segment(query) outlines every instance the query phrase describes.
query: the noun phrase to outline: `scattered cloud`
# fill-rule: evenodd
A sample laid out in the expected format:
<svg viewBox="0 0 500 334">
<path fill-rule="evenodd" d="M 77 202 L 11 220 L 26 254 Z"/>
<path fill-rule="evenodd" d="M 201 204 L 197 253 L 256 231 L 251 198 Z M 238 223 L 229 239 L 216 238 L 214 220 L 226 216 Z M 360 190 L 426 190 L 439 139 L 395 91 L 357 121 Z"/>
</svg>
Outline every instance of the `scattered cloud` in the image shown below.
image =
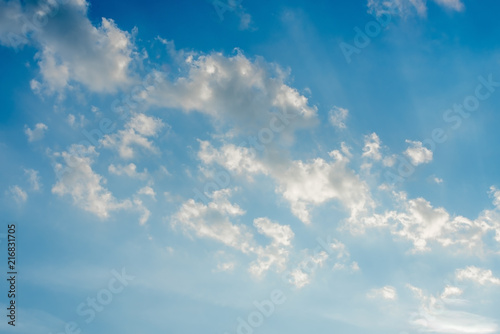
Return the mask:
<svg viewBox="0 0 500 334">
<path fill-rule="evenodd" d="M 461 302 L 457 303 L 455 299 L 450 297 L 455 296 L 459 296 L 461 293 L 460 289 L 447 286 L 441 295 L 436 297 L 432 295 L 428 295 L 421 289 L 408 284 L 407 287 L 412 291 L 420 303 L 418 311 L 413 313 L 410 318 L 410 324 L 419 331 L 455 334 L 476 334 L 496 333 L 499 328 L 495 320 L 462 310 L 453 310 L 455 304 L 461 305 Z"/>
<path fill-rule="evenodd" d="M 434 181 L 436 184 L 440 184 L 444 182 L 445 181 L 441 178 L 435 177 L 433 177 L 432 181 L 433 179 L 433 183 Z"/>
<path fill-rule="evenodd" d="M 38 171 L 37 171 L 33 169 L 24 169 L 24 172 L 27 177 L 28 177 L 28 181 L 33 191 L 39 191 L 41 188 L 40 177 Z"/>
<path fill-rule="evenodd" d="M 108 170 L 110 173 L 121 176 L 123 175 L 127 175 L 129 177 L 144 180 L 148 177 L 148 172 L 146 168 L 141 172 L 137 172 L 137 166 L 133 163 L 131 163 L 127 165 L 119 165 L 119 164 L 115 166 L 114 164 L 109 165 Z"/>
<path fill-rule="evenodd" d="M 450 297 L 454 297 L 462 295 L 463 291 L 463 290 L 457 287 L 447 285 L 441 295 L 441 297 L 442 299 L 446 299 Z"/>
<path fill-rule="evenodd" d="M 460 269 L 456 271 L 456 278 L 462 281 L 469 280 L 481 285 L 492 284 L 496 285 L 500 285 L 500 279 L 494 276 L 491 270 L 482 269 L 474 266 L 470 266 L 464 269 Z"/>
<path fill-rule="evenodd" d="M 28 197 L 27 193 L 20 187 L 18 185 L 14 185 L 9 187 L 8 191 L 6 191 L 6 194 L 12 198 L 19 204 L 23 204 L 27 201 Z"/>
<path fill-rule="evenodd" d="M 84 115 L 80 114 L 79 113 L 78 118 L 77 120 L 77 116 L 76 116 L 72 114 L 68 114 L 67 120 L 68 124 L 72 127 L 83 127 L 85 124 L 85 119 Z"/>
<path fill-rule="evenodd" d="M 378 289 L 374 289 L 370 290 L 367 294 L 367 297 L 371 299 L 380 299 L 378 298 L 389 300 L 396 300 L 397 298 L 397 292 L 395 288 L 391 286 L 386 286 Z"/>
<path fill-rule="evenodd" d="M 26 124 L 25 127 L 25 131 L 24 131 L 27 136 L 29 142 L 33 142 L 36 141 L 43 139 L 44 136 L 46 131 L 48 130 L 48 126 L 42 123 L 36 123 L 34 130 L 30 129 Z"/>
<path fill-rule="evenodd" d="M 381 143 L 380 139 L 376 133 L 372 133 L 372 134 L 365 136 L 365 143 L 362 156 L 368 158 L 378 161 L 382 159 L 382 156 L 380 152 Z"/>
<path fill-rule="evenodd" d="M 149 186 L 145 186 L 139 190 L 137 194 L 142 195 L 150 196 L 152 199 L 156 201 L 156 194 L 154 190 L 154 189 Z"/>
<path fill-rule="evenodd" d="M 442 207 L 436 208 L 428 201 L 423 198 L 407 199 L 406 193 L 394 193 L 393 202 L 395 209 L 386 211 L 382 214 L 376 213 L 364 216 L 349 227 L 354 231 L 363 230 L 368 227 L 387 227 L 393 235 L 409 240 L 413 243 L 414 252 L 430 251 L 429 243 L 435 243 L 445 247 L 456 246 L 458 250 L 464 251 L 466 250 L 481 253 L 485 251 L 483 239 L 487 234 L 493 232 L 495 240 L 500 244 L 500 228 L 499 207 L 496 201 L 496 192 L 492 191 L 495 197 L 494 203 L 497 205 L 494 210 L 485 210 L 474 220 L 461 216 L 452 216 Z"/>
<path fill-rule="evenodd" d="M 301 261 L 297 267 L 287 273 L 287 282 L 292 285 L 299 289 L 303 288 L 311 283 L 311 277 L 315 272 L 319 268 L 323 267 L 324 264 L 329 257 L 328 253 L 324 251 L 320 251 L 313 254 L 305 253 L 305 259 Z"/>
<path fill-rule="evenodd" d="M 186 235 L 195 236 L 199 238 L 206 238 L 214 240 L 241 251 L 247 253 L 253 250 L 253 236 L 244 225 L 234 225 L 229 219 L 244 215 L 244 211 L 237 205 L 230 203 L 228 199 L 232 191 L 228 189 L 217 191 L 211 195 L 211 202 L 206 205 L 202 203 L 196 202 L 192 199 L 184 202 L 178 212 L 171 217 L 171 224 L 173 228 L 179 227 Z"/>
<path fill-rule="evenodd" d="M 235 56 L 227 57 L 219 53 L 213 53 L 206 55 L 198 55 L 194 54 L 184 55 L 176 52 L 172 42 L 164 41 L 168 48 L 184 60 L 183 66 L 187 72 L 187 76 L 180 76 L 172 82 L 166 78 L 156 86 L 154 91 L 148 92 L 147 103 L 152 106 L 181 109 L 185 111 L 197 111 L 210 116 L 219 124 L 227 124 L 233 129 L 231 133 L 240 133 L 253 135 L 265 132 L 269 135 L 269 131 L 287 141 L 291 140 L 292 133 L 297 129 L 310 127 L 317 123 L 317 108 L 309 105 L 308 99 L 300 94 L 297 90 L 285 84 L 288 73 L 276 65 L 267 63 L 262 58 L 258 57 L 253 61 L 247 58 L 239 51 Z"/>
<path fill-rule="evenodd" d="M 307 224 L 311 223 L 310 211 L 311 207 L 320 205 L 330 200 L 336 199 L 340 201 L 349 212 L 352 219 L 373 205 L 368 186 L 351 170 L 347 166 L 349 159 L 337 150 L 329 152 L 334 161 L 328 161 L 318 158 L 306 162 L 302 161 L 286 161 L 274 160 L 268 161 L 255 157 L 250 150 L 232 145 L 224 145 L 219 151 L 206 142 L 202 142 L 199 155 L 205 163 L 215 162 L 229 170 L 247 176 L 259 173 L 272 176 L 276 183 L 276 191 L 282 195 L 290 204 L 292 213 L 303 222 Z"/>
<path fill-rule="evenodd" d="M 407 140 L 405 142 L 410 144 L 406 151 L 404 153 L 410 160 L 411 163 L 415 166 L 422 164 L 429 163 L 433 158 L 433 152 L 427 148 L 423 147 L 422 142 L 418 141 L 414 141 Z"/>
<path fill-rule="evenodd" d="M 125 126 L 125 130 L 120 130 L 116 133 L 111 135 L 105 135 L 100 142 L 106 148 L 117 150 L 120 156 L 125 159 L 132 159 L 135 155 L 134 147 L 140 147 L 155 154 L 160 153 L 156 146 L 147 138 L 156 137 L 165 124 L 161 120 L 161 119 L 148 116 L 144 114 L 134 114 Z"/>
<path fill-rule="evenodd" d="M 295 235 L 289 225 L 281 225 L 266 218 L 256 218 L 253 223 L 256 228 L 258 233 L 271 239 L 271 243 L 265 247 L 259 246 L 254 250 L 258 257 L 257 260 L 252 263 L 249 269 L 250 273 L 256 277 L 260 277 L 267 271 L 274 266 L 278 272 L 283 271 L 286 267 L 288 257 L 291 246 L 291 242 Z"/>
<path fill-rule="evenodd" d="M 270 243 L 264 246 L 258 244 L 249 228 L 242 224 L 235 224 L 231 220 L 241 216 L 246 212 L 237 205 L 230 203 L 228 199 L 232 192 L 229 188 L 224 190 L 216 191 L 210 195 L 211 202 L 207 204 L 196 202 L 192 199 L 184 202 L 178 212 L 170 218 L 172 228 L 180 227 L 186 235 L 201 238 L 214 240 L 243 253 L 256 255 L 257 259 L 250 264 L 249 271 L 254 277 L 259 278 L 266 272 L 272 268 L 279 272 L 285 269 L 294 233 L 289 226 L 276 223 L 264 217 L 254 219 L 253 225 L 258 233 L 271 239 Z"/>
<path fill-rule="evenodd" d="M 388 15 L 397 15 L 404 18 L 416 14 L 421 17 L 426 17 L 428 8 L 427 5 L 427 0 L 368 0 L 368 5 L 369 12 L 374 14 L 377 16 Z M 463 11 L 465 7 L 461 0 L 431 0 L 438 5 L 446 9 L 459 12 Z"/>
<path fill-rule="evenodd" d="M 231 272 L 234 270 L 235 266 L 235 262 L 223 262 L 225 263 L 221 263 L 217 264 L 216 270 L 213 271 L 217 272 Z"/>
<path fill-rule="evenodd" d="M 329 112 L 329 122 L 335 127 L 340 129 L 344 129 L 346 128 L 345 121 L 347 119 L 349 112 L 348 110 L 343 108 L 338 107 L 334 106 Z"/>
<path fill-rule="evenodd" d="M 61 153 L 55 153 L 54 156 L 62 159 L 62 163 L 55 164 L 55 173 L 61 176 L 52 188 L 52 193 L 59 195 L 59 196 L 70 195 L 75 205 L 85 210 L 94 214 L 100 218 L 109 218 L 110 212 L 133 207 L 129 200 L 121 201 L 117 200 L 110 191 L 102 185 L 106 182 L 103 177 L 93 171 L 91 166 L 98 154 L 93 146 L 86 147 L 82 145 L 73 144 L 69 150 Z"/>
</svg>

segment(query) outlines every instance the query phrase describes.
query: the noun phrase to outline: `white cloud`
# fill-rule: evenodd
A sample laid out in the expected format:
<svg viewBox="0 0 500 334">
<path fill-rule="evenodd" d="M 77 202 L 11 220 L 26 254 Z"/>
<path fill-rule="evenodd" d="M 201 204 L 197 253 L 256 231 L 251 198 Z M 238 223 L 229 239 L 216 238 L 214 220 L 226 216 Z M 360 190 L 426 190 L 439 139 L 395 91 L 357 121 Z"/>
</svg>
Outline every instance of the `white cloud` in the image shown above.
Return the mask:
<svg viewBox="0 0 500 334">
<path fill-rule="evenodd" d="M 26 124 L 25 127 L 25 133 L 27 136 L 29 142 L 32 142 L 40 140 L 44 137 L 45 133 L 48 129 L 48 126 L 42 123 L 36 123 L 34 130 L 30 129 Z"/>
<path fill-rule="evenodd" d="M 382 160 L 382 156 L 380 152 L 381 143 L 380 139 L 376 133 L 371 133 L 373 134 L 367 135 L 365 137 L 365 143 L 362 156 L 368 158 L 370 158 L 376 161 Z"/>
<path fill-rule="evenodd" d="M 444 290 L 441 296 L 442 299 L 446 299 L 450 297 L 458 296 L 462 295 L 463 291 L 460 288 L 452 286 L 447 285 Z"/>
<path fill-rule="evenodd" d="M 266 218 L 258 218 L 254 220 L 254 225 L 257 229 L 258 233 L 271 238 L 271 243 L 264 248 L 260 246 L 256 248 L 255 252 L 258 256 L 257 260 L 252 263 L 249 269 L 250 273 L 257 277 L 260 277 L 273 266 L 275 266 L 277 271 L 279 272 L 283 271 L 286 267 L 289 251 L 294 234 L 289 225 L 281 225 Z"/>
<path fill-rule="evenodd" d="M 82 84 L 92 91 L 101 92 L 111 92 L 132 82 L 128 69 L 134 55 L 134 47 L 131 34 L 119 29 L 112 19 L 102 18 L 101 24 L 97 27 L 93 26 L 87 15 L 88 2 L 84 1 L 76 1 L 53 2 L 34 5 L 30 4 L 22 6 L 18 1 L 0 2 L 1 13 L 0 26 L 0 43 L 14 47 L 18 44 L 33 44 L 39 51 L 36 56 L 40 69 L 40 74 L 49 91 L 59 91 L 67 87 L 73 82 Z M 13 31 L 23 42 L 13 42 L 8 31 Z M 35 16 L 46 22 L 42 25 L 37 22 L 30 23 Z"/>
<path fill-rule="evenodd" d="M 345 244 L 335 239 L 329 245 L 330 249 L 336 252 L 337 254 L 337 258 L 340 259 L 344 257 L 349 257 L 350 255 L 346 248 Z"/>
<path fill-rule="evenodd" d="M 406 140 L 406 143 L 410 144 L 406 151 L 404 153 L 410 160 L 412 164 L 416 166 L 422 164 L 429 163 L 433 158 L 433 152 L 427 148 L 422 146 L 422 142 L 418 141 L 414 141 Z"/>
<path fill-rule="evenodd" d="M 281 194 L 290 204 L 292 213 L 307 225 L 311 222 L 310 211 L 311 207 L 320 205 L 330 200 L 339 200 L 349 212 L 352 219 L 374 205 L 367 184 L 360 179 L 354 172 L 347 167 L 348 158 L 336 150 L 329 153 L 336 160 L 329 162 L 319 158 L 307 162 L 301 161 L 284 161 L 280 158 L 266 160 L 257 158 L 250 149 L 225 144 L 219 151 L 206 142 L 201 142 L 200 158 L 206 163 L 217 163 L 229 170 L 249 178 L 251 175 L 260 173 L 271 176 L 276 182 L 276 191 Z"/>
<path fill-rule="evenodd" d="M 14 185 L 9 187 L 8 191 L 6 191 L 6 194 L 11 196 L 18 204 L 22 204 L 26 202 L 28 198 L 28 196 L 26 192 L 20 187 L 18 185 Z"/>
<path fill-rule="evenodd" d="M 69 114 L 67 118 L 68 123 L 70 126 L 74 126 L 76 118 L 75 117 L 73 114 Z"/>
<path fill-rule="evenodd" d="M 358 263 L 354 261 L 355 262 L 352 262 L 351 266 L 351 270 L 354 271 L 359 271 L 360 269 L 359 265 Z"/>
<path fill-rule="evenodd" d="M 489 283 L 491 284 L 500 285 L 500 279 L 494 276 L 491 270 L 482 269 L 474 266 L 470 266 L 464 269 L 460 269 L 456 271 L 456 278 L 459 280 L 468 280 L 473 281 L 481 285 L 485 285 Z"/>
<path fill-rule="evenodd" d="M 404 17 L 412 15 L 415 13 L 424 18 L 427 14 L 427 0 L 368 0 L 369 13 L 373 13 L 377 16 L 386 15 L 398 15 Z M 461 0 L 431 0 L 440 6 L 446 9 L 457 11 L 463 11 L 465 7 Z"/>
<path fill-rule="evenodd" d="M 94 158 L 98 155 L 92 146 L 87 147 L 80 145 L 72 145 L 69 150 L 61 153 L 55 153 L 55 156 L 63 159 L 63 164 L 59 163 L 55 165 L 56 174 L 61 175 L 58 181 L 52 188 L 52 193 L 62 196 L 67 195 L 71 196 L 75 205 L 102 218 L 108 218 L 111 211 L 133 207 L 129 200 L 123 201 L 118 201 L 109 190 L 104 187 L 105 179 L 93 171 L 91 166 Z"/>
<path fill-rule="evenodd" d="M 461 0 L 434 0 L 434 2 L 446 8 L 451 9 L 457 11 L 462 11 L 466 8 L 465 7 Z"/>
<path fill-rule="evenodd" d="M 252 23 L 252 19 L 251 15 L 247 13 L 244 13 L 240 15 L 240 20 L 239 29 L 242 30 L 246 30 L 250 29 L 251 23 Z"/>
<path fill-rule="evenodd" d="M 33 78 L 30 82 L 30 87 L 35 94 L 40 94 L 42 87 L 41 83 L 38 81 L 34 79 Z"/>
<path fill-rule="evenodd" d="M 387 286 L 377 289 L 373 289 L 368 292 L 367 295 L 368 298 L 373 299 L 380 298 L 388 300 L 396 300 L 397 298 L 397 292 L 395 288 L 391 286 Z"/>
<path fill-rule="evenodd" d="M 30 183 L 32 191 L 39 191 L 41 188 L 40 178 L 37 171 L 33 169 L 24 169 L 25 175 L 29 176 L 28 177 L 28 182 Z"/>
<path fill-rule="evenodd" d="M 223 262 L 225 263 L 221 263 L 217 264 L 217 266 L 216 270 L 213 271 L 217 272 L 230 272 L 234 270 L 235 266 L 235 262 Z"/>
<path fill-rule="evenodd" d="M 283 171 L 276 170 L 274 176 L 278 182 L 277 190 L 282 194 L 284 198 L 290 202 L 292 213 L 305 223 L 311 223 L 310 212 L 310 207 L 320 205 L 330 200 L 336 199 L 340 201 L 349 212 L 352 219 L 373 205 L 368 186 L 351 170 L 347 168 L 347 164 L 348 160 L 337 151 L 334 155 L 337 157 L 336 161 L 328 162 L 320 158 L 317 158 L 309 162 L 297 161 L 292 161 L 287 169 Z"/>
<path fill-rule="evenodd" d="M 367 227 L 387 227 L 392 234 L 412 241 L 414 247 L 413 252 L 430 251 L 430 242 L 435 243 L 445 247 L 456 246 L 457 250 L 464 251 L 484 252 L 484 244 L 483 239 L 488 233 L 493 232 L 495 240 L 500 244 L 500 210 L 496 198 L 497 190 L 490 190 L 494 197 L 494 203 L 498 206 L 493 210 L 485 210 L 474 220 L 459 216 L 452 217 L 444 208 L 435 208 L 425 198 L 407 199 L 405 193 L 394 193 L 393 203 L 396 209 L 386 211 L 382 214 L 373 214 L 362 217 L 349 227 L 355 232 L 362 230 Z"/>
<path fill-rule="evenodd" d="M 410 324 L 420 331 L 440 333 L 459 334 L 479 334 L 496 333 L 499 328 L 494 320 L 480 315 L 464 311 L 460 311 L 451 309 L 456 300 L 448 298 L 453 295 L 457 296 L 461 294 L 461 289 L 446 287 L 441 296 L 436 297 L 432 295 L 427 295 L 420 289 L 410 285 L 406 286 L 414 292 L 415 296 L 419 299 L 420 303 L 418 311 L 413 313 L 410 318 Z"/>
<path fill-rule="evenodd" d="M 346 127 L 345 123 L 344 123 L 348 115 L 349 111 L 346 109 L 338 107 L 333 107 L 329 112 L 329 120 L 332 125 L 340 129 L 345 129 Z"/>
<path fill-rule="evenodd" d="M 246 212 L 237 205 L 230 203 L 228 199 L 232 190 L 224 189 L 210 194 L 211 202 L 207 204 L 196 202 L 192 199 L 184 202 L 179 210 L 171 218 L 171 224 L 173 228 L 180 227 L 186 235 L 201 238 L 211 239 L 249 255 L 253 254 L 258 257 L 250 264 L 249 271 L 256 278 L 262 277 L 264 273 L 273 268 L 279 272 L 285 269 L 294 233 L 289 226 L 276 223 L 264 217 L 254 219 L 254 225 L 258 233 L 270 238 L 271 242 L 265 246 L 258 245 L 253 235 L 245 225 L 235 224 L 230 220 L 241 216 Z"/>
<path fill-rule="evenodd" d="M 266 236 L 272 239 L 272 242 L 280 245 L 289 246 L 294 236 L 294 234 L 289 225 L 281 225 L 273 222 L 266 218 L 258 218 L 254 220 L 254 225 L 257 229 L 258 233 Z"/>
<path fill-rule="evenodd" d="M 136 198 L 134 198 L 133 202 L 135 206 L 136 210 L 140 211 L 142 213 L 139 219 L 139 221 L 140 225 L 144 225 L 148 220 L 151 214 L 150 210 L 149 210 L 144 206 L 142 201 L 140 199 Z"/>
<path fill-rule="evenodd" d="M 137 171 L 137 167 L 134 163 L 130 163 L 130 164 L 124 166 L 120 165 L 112 165 L 114 164 L 109 165 L 108 170 L 110 173 L 121 176 L 122 175 L 126 175 L 132 178 L 135 178 L 143 180 L 147 178 L 148 176 L 148 172 L 146 168 L 145 168 L 142 173 Z"/>
<path fill-rule="evenodd" d="M 28 40 L 25 36 L 25 31 L 22 30 L 24 26 L 21 18 L 24 16 L 21 2 L 16 0 L 12 1 L 6 1 L 2 0 L 0 3 L 0 44 L 5 46 L 17 48 L 22 46 L 28 44 Z"/>
<path fill-rule="evenodd" d="M 138 191 L 139 196 L 140 195 L 144 195 L 149 196 L 154 200 L 156 201 L 156 194 L 154 190 L 154 189 L 149 186 L 146 186 L 142 188 Z"/>
<path fill-rule="evenodd" d="M 102 18 L 100 27 L 94 27 L 86 16 L 86 11 L 72 10 L 71 18 L 63 21 L 55 17 L 50 19 L 46 29 L 35 35 L 41 45 L 41 51 L 38 55 L 40 69 L 42 76 L 51 90 L 59 90 L 66 87 L 72 80 L 84 85 L 92 91 L 103 92 L 113 91 L 118 87 L 122 87 L 132 82 L 127 70 L 132 58 L 133 47 L 130 34 L 119 29 L 111 19 Z M 62 33 L 68 30 L 72 31 L 72 35 Z"/>
<path fill-rule="evenodd" d="M 157 136 L 160 130 L 164 127 L 164 123 L 158 118 L 147 116 L 143 114 L 135 114 L 127 123 L 124 130 L 120 130 L 116 133 L 111 135 L 107 135 L 102 138 L 100 142 L 104 147 L 117 150 L 120 156 L 125 159 L 130 159 L 135 156 L 135 152 L 132 146 L 137 146 L 158 155 L 159 151 L 148 138 Z"/>
<path fill-rule="evenodd" d="M 443 179 L 436 177 L 434 177 L 433 180 L 436 184 L 440 184 L 444 182 Z"/>
<path fill-rule="evenodd" d="M 427 249 L 427 241 L 437 239 L 441 237 L 447 225 L 449 225 L 450 217 L 448 213 L 442 208 L 433 208 L 430 203 L 422 198 L 416 198 L 418 199 L 409 200 L 406 207 L 407 211 L 406 213 L 401 213 L 396 216 L 397 224 L 394 233 L 409 239 L 413 241 L 416 250 L 422 251 Z"/>
<path fill-rule="evenodd" d="M 249 179 L 251 179 L 251 175 L 259 173 L 268 174 L 268 168 L 261 162 L 255 159 L 255 150 L 244 147 L 239 147 L 231 144 L 225 145 L 219 150 L 215 149 L 208 141 L 200 141 L 200 150 L 198 153 L 198 157 L 206 164 L 216 163 L 223 166 L 230 171 L 245 175 Z"/>
<path fill-rule="evenodd" d="M 247 30 L 251 28 L 252 19 L 251 15 L 247 13 L 245 8 L 242 5 L 242 0 L 229 0 L 225 1 L 213 1 L 212 4 L 217 14 L 222 21 L 225 15 L 229 13 L 233 13 L 237 15 L 240 19 L 239 30 Z"/>
<path fill-rule="evenodd" d="M 76 116 L 72 114 L 68 114 L 67 120 L 68 124 L 72 127 L 76 126 L 79 127 L 83 127 L 85 123 L 85 119 L 84 115 L 79 114 L 78 117 L 78 122 Z"/>
<path fill-rule="evenodd" d="M 209 238 L 241 251 L 247 253 L 253 250 L 253 238 L 251 233 L 242 225 L 234 225 L 229 219 L 243 215 L 244 211 L 240 207 L 229 202 L 228 198 L 231 192 L 229 189 L 214 192 L 211 196 L 211 202 L 206 205 L 202 203 L 196 202 L 192 199 L 184 202 L 178 212 L 171 217 L 171 224 L 173 228 L 180 227 L 185 234 L 190 235 L 194 235 L 200 238 Z"/>
<path fill-rule="evenodd" d="M 309 284 L 310 284 L 310 279 L 309 275 L 300 269 L 294 269 L 289 275 L 289 283 L 300 289 Z"/>
<path fill-rule="evenodd" d="M 208 55 L 198 55 L 190 54 L 186 56 L 173 50 L 173 43 L 164 41 L 176 56 L 184 59 L 183 65 L 188 75 L 179 77 L 173 83 L 166 79 L 152 90 L 148 94 L 147 100 L 150 105 L 171 108 L 177 108 L 187 111 L 197 111 L 211 116 L 219 124 L 227 124 L 237 131 L 247 134 L 256 135 L 265 128 L 285 140 L 290 140 L 294 129 L 309 127 L 317 123 L 316 108 L 310 106 L 307 98 L 299 94 L 297 90 L 285 84 L 288 74 L 276 65 L 266 63 L 261 57 L 252 62 L 239 51 L 237 55 L 230 57 L 226 57 L 219 53 L 212 53 Z"/>
<path fill-rule="evenodd" d="M 322 267 L 328 258 L 329 256 L 327 252 L 323 251 L 312 254 L 305 253 L 305 259 L 301 261 L 297 267 L 286 274 L 287 282 L 292 285 L 299 289 L 300 289 L 311 283 L 311 276 L 315 273 L 317 269 Z"/>
</svg>

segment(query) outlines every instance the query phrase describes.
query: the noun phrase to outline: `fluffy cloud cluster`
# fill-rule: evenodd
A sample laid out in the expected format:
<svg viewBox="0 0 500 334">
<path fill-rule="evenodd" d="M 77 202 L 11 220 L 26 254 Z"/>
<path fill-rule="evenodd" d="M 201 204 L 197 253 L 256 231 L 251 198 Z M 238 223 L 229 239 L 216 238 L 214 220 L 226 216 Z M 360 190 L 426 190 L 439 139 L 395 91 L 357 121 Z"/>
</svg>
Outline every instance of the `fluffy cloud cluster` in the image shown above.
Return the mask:
<svg viewBox="0 0 500 334">
<path fill-rule="evenodd" d="M 228 200 L 232 190 L 224 189 L 210 194 L 211 199 L 210 203 L 204 204 L 191 199 L 183 203 L 180 209 L 170 219 L 173 228 L 180 228 L 185 234 L 199 238 L 210 239 L 218 242 L 249 255 L 256 255 L 257 259 L 251 263 L 249 270 L 255 277 L 260 277 L 266 272 L 273 267 L 279 272 L 285 269 L 294 233 L 289 226 L 281 225 L 266 218 L 256 218 L 253 223 L 258 233 L 267 237 L 272 241 L 266 246 L 258 245 L 253 234 L 248 227 L 242 224 L 236 224 L 231 221 L 243 215 L 245 211 Z"/>
<path fill-rule="evenodd" d="M 411 163 L 416 166 L 422 164 L 429 163 L 433 158 L 433 152 L 427 148 L 423 146 L 422 142 L 406 140 L 407 143 L 410 144 L 406 151 L 404 153 L 410 160 Z"/>
<path fill-rule="evenodd" d="M 277 119 L 293 117 L 292 121 L 285 121 L 286 128 L 279 131 L 282 135 L 290 135 L 295 129 L 309 126 L 316 123 L 316 108 L 309 105 L 308 100 L 295 89 L 286 84 L 287 73 L 275 65 L 266 63 L 262 58 L 252 61 L 239 52 L 235 56 L 227 57 L 219 53 L 198 56 L 191 54 L 183 58 L 186 74 L 175 79 L 175 81 L 163 80 L 154 91 L 148 92 L 148 103 L 153 106 L 172 108 L 177 108 L 187 111 L 196 111 L 209 115 L 215 119 L 217 124 L 228 124 L 236 130 L 248 134 L 257 134 L 262 128 L 282 128 Z"/>
<path fill-rule="evenodd" d="M 216 149 L 207 142 L 201 142 L 201 148 L 199 154 L 200 159 L 205 163 L 216 163 L 237 174 L 248 176 L 261 173 L 272 176 L 276 183 L 276 190 L 290 203 L 292 212 L 296 216 L 302 221 L 307 224 L 311 222 L 310 211 L 312 207 L 320 205 L 331 200 L 337 200 L 341 202 L 350 214 L 352 220 L 373 205 L 368 186 L 351 170 L 347 166 L 349 161 L 348 157 L 337 150 L 330 152 L 333 162 L 318 158 L 308 161 L 297 160 L 293 161 L 267 160 L 256 157 L 249 149 L 236 146 L 231 144 L 223 145 L 220 149 Z"/>
<path fill-rule="evenodd" d="M 102 219 L 108 218 L 111 212 L 122 210 L 128 210 L 137 211 L 141 213 L 139 221 L 141 225 L 146 223 L 150 215 L 149 210 L 145 207 L 140 199 L 136 198 L 121 200 L 116 199 L 111 192 L 103 185 L 107 182 L 102 176 L 94 172 L 92 168 L 95 159 L 98 155 L 93 146 L 72 145 L 68 151 L 58 152 L 54 153 L 54 157 L 63 161 L 55 164 L 55 171 L 58 176 L 58 180 L 52 188 L 52 193 L 62 196 L 68 195 L 72 198 L 74 205 L 97 216 Z"/>
<path fill-rule="evenodd" d="M 49 91 L 60 91 L 74 83 L 82 84 L 90 90 L 98 92 L 111 92 L 120 87 L 124 87 L 132 81 L 128 70 L 134 55 L 134 47 L 131 34 L 119 29 L 111 19 L 102 18 L 100 26 L 95 27 L 87 17 L 88 2 L 81 0 L 73 0 L 61 2 L 53 1 L 36 4 L 23 4 L 19 1 L 0 1 L 0 43 L 6 46 L 17 47 L 28 44 L 35 46 L 39 51 L 36 56 L 40 69 L 41 76 Z M 32 86 L 39 90 L 40 83 L 32 80 Z"/>
<path fill-rule="evenodd" d="M 255 249 L 258 259 L 251 264 L 250 271 L 255 277 L 260 277 L 268 270 L 274 266 L 278 272 L 285 270 L 289 254 L 292 239 L 294 238 L 294 234 L 289 225 L 281 225 L 271 221 L 267 218 L 258 218 L 254 220 L 254 225 L 257 229 L 257 232 L 271 239 L 271 243 L 264 247 L 260 246 Z"/>
<path fill-rule="evenodd" d="M 153 153 L 158 153 L 158 150 L 148 138 L 157 136 L 160 130 L 164 127 L 164 123 L 158 118 L 151 117 L 144 114 L 135 114 L 127 123 L 124 130 L 120 130 L 114 134 L 104 136 L 100 143 L 105 147 L 117 150 L 120 156 L 125 159 L 131 159 L 135 156 L 134 146 L 139 147 Z M 133 171 L 129 169 L 128 173 L 133 175 Z M 129 168 L 132 168 L 129 164 Z"/>
<path fill-rule="evenodd" d="M 469 280 L 477 283 L 481 285 L 492 284 L 496 285 L 500 285 L 500 279 L 494 276 L 491 270 L 482 269 L 474 266 L 469 266 L 468 268 L 462 269 L 456 271 L 456 276 L 458 280 Z"/>
<path fill-rule="evenodd" d="M 104 187 L 105 180 L 93 171 L 91 166 L 95 157 L 98 155 L 93 146 L 86 147 L 79 145 L 72 145 L 69 150 L 61 153 L 54 153 L 55 157 L 62 158 L 63 162 L 55 164 L 56 173 L 62 176 L 52 188 L 52 193 L 62 196 L 69 195 L 72 197 L 74 204 L 96 215 L 101 218 L 108 218 L 111 211 L 128 208 L 132 205 L 130 201 L 118 201 L 109 190 Z"/>
<path fill-rule="evenodd" d="M 337 151 L 333 151 L 331 154 L 335 161 L 326 161 L 320 158 L 315 159 L 307 162 L 299 161 L 293 161 L 288 169 L 281 173 L 276 171 L 275 177 L 279 183 L 277 190 L 290 203 L 292 211 L 299 219 L 305 223 L 311 223 L 310 211 L 311 207 L 317 206 L 331 200 L 339 200 L 350 213 L 350 218 L 354 219 L 368 208 L 373 206 L 373 204 L 368 187 L 354 172 L 347 167 L 348 159 Z"/>
<path fill-rule="evenodd" d="M 252 250 L 252 235 L 244 226 L 234 225 L 229 218 L 241 216 L 245 213 L 240 207 L 229 202 L 228 197 L 231 191 L 227 189 L 225 190 L 217 191 L 212 194 L 212 200 L 208 205 L 198 202 L 191 199 L 185 202 L 179 210 L 172 218 L 171 223 L 174 228 L 178 226 L 188 235 L 194 234 L 196 237 L 213 239 L 222 243 L 230 247 L 235 248 L 245 253 L 247 253 Z"/>
<path fill-rule="evenodd" d="M 375 214 L 363 217 L 358 223 L 351 226 L 353 229 L 371 227 L 386 227 L 395 235 L 411 241 L 414 246 L 414 251 L 420 252 L 430 249 L 429 243 L 436 243 L 444 247 L 457 246 L 462 250 L 468 250 L 480 253 L 484 251 L 483 238 L 489 233 L 494 233 L 496 242 L 500 243 L 500 208 L 496 189 L 492 188 L 494 198 L 495 210 L 485 210 L 475 219 L 471 219 L 461 216 L 452 216 L 443 208 L 434 208 L 429 201 L 422 198 L 408 199 L 404 193 L 394 193 L 394 202 L 396 209 L 386 211 L 382 214 Z"/>
</svg>

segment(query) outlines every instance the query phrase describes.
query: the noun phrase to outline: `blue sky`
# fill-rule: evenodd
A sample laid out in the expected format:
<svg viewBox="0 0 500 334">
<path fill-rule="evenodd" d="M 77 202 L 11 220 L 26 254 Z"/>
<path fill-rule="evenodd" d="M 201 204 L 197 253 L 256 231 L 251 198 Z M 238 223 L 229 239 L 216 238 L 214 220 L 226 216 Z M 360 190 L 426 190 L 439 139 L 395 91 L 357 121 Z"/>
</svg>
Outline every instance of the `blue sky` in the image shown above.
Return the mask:
<svg viewBox="0 0 500 334">
<path fill-rule="evenodd" d="M 200 0 L 153 2 L 119 1 L 52 0 L 48 1 L 0 1 L 0 106 L 0 208 L 4 222 L 0 242 L 4 245 L 8 222 L 17 224 L 18 272 L 17 323 L 14 328 L 2 320 L 0 327 L 4 333 L 246 333 L 500 333 L 500 185 L 498 141 L 500 92 L 498 4 L 492 0 L 424 0 L 294 1 Z M 5 311 L 8 301 L 2 293 L 0 305 Z"/>
</svg>

